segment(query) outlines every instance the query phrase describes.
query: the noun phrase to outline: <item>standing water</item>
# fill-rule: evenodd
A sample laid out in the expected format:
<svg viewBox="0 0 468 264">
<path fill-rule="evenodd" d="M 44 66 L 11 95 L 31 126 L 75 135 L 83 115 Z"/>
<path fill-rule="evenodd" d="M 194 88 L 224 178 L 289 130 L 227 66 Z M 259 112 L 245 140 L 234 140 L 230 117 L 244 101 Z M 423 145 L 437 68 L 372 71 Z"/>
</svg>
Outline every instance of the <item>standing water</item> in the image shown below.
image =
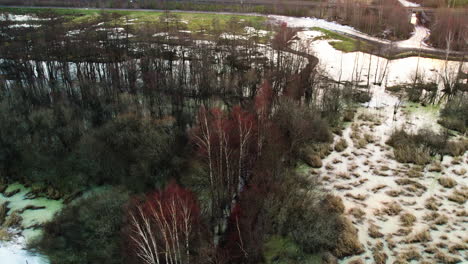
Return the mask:
<svg viewBox="0 0 468 264">
<path fill-rule="evenodd" d="M 7 203 L 8 212 L 5 221 L 13 214 L 18 214 L 22 219 L 18 224 L 10 226 L 5 225 L 0 228 L 0 232 L 6 235 L 2 236 L 4 241 L 0 241 L 0 263 L 15 264 L 49 264 L 47 257 L 27 249 L 27 244 L 36 238 L 42 235 L 40 228 L 43 224 L 52 219 L 55 213 L 59 211 L 62 207 L 62 200 L 53 200 L 41 197 L 28 199 L 28 194 L 32 190 L 20 184 L 11 184 L 0 196 L 0 205 Z M 16 193 L 9 197 L 8 193 Z"/>
</svg>

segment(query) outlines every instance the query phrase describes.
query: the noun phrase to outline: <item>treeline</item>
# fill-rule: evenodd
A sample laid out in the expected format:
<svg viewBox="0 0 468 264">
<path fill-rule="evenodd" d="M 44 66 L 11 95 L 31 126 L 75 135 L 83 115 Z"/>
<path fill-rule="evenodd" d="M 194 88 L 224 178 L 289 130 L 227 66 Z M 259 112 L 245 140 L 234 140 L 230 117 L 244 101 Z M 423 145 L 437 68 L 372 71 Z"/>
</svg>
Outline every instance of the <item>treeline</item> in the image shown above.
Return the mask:
<svg viewBox="0 0 468 264">
<path fill-rule="evenodd" d="M 414 28 L 409 22 L 411 16 L 406 9 L 396 0 L 380 0 L 370 5 L 367 3 L 348 0 L 342 0 L 329 5 L 325 4 L 320 4 L 310 7 L 295 3 L 272 2 L 271 4 L 267 4 L 263 3 L 258 5 L 248 4 L 238 4 L 224 3 L 215 1 L 211 3 L 192 1 L 155 1 L 137 0 L 133 1 L 119 0 L 108 1 L 94 0 L 72 1 L 58 0 L 26 1 L 20 1 L 0 0 L 0 4 L 11 5 L 40 6 L 86 7 L 101 8 L 132 8 L 155 9 L 201 10 L 212 11 L 253 12 L 268 14 L 276 14 L 296 16 L 312 16 L 329 20 L 335 21 L 352 26 L 364 32 L 372 35 L 394 40 L 407 39 Z"/>
<path fill-rule="evenodd" d="M 468 31 L 465 26 L 468 25 L 468 9 L 460 10 L 455 10 L 447 8 L 441 8 L 436 10 L 434 17 L 434 21 L 430 25 L 431 32 L 429 42 L 436 47 L 450 50 L 467 51 L 466 39 L 468 39 Z"/>
</svg>

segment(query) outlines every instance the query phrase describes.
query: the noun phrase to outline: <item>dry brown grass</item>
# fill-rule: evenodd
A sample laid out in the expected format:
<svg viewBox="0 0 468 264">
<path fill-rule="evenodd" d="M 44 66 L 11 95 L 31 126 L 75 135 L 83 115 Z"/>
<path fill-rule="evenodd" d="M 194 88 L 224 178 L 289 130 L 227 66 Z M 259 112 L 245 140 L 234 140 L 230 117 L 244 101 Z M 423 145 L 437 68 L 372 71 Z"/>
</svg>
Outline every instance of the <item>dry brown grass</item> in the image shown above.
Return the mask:
<svg viewBox="0 0 468 264">
<path fill-rule="evenodd" d="M 434 223 L 437 225 L 444 225 L 448 223 L 448 217 L 444 215 L 443 215 L 439 216 L 439 217 L 435 219 Z"/>
<path fill-rule="evenodd" d="M 336 247 L 333 251 L 334 255 L 339 258 L 343 258 L 347 256 L 358 255 L 364 252 L 363 245 L 359 241 L 357 233 L 357 230 L 347 218 L 343 217 L 341 218 L 343 225 L 343 230 L 338 239 L 338 243 Z"/>
<path fill-rule="evenodd" d="M 442 167 L 440 163 L 441 162 L 436 162 L 430 165 L 432 166 L 429 166 L 428 171 L 431 172 L 440 172 L 442 171 Z"/>
<path fill-rule="evenodd" d="M 396 202 L 391 202 L 387 204 L 386 205 L 383 209 L 383 212 L 390 216 L 394 216 L 399 214 L 402 210 L 402 207 Z"/>
<path fill-rule="evenodd" d="M 12 234 L 8 232 L 7 228 L 0 228 L 0 241 L 10 241 L 12 237 Z"/>
<path fill-rule="evenodd" d="M 0 225 L 2 225 L 5 220 L 6 217 L 9 210 L 8 206 L 8 202 L 5 202 L 0 205 Z"/>
<path fill-rule="evenodd" d="M 438 259 L 438 263 L 449 264 L 454 264 L 459 263 L 462 261 L 458 258 L 452 257 L 440 251 L 438 251 L 434 256 L 437 261 Z"/>
<path fill-rule="evenodd" d="M 329 211 L 331 211 L 339 214 L 343 214 L 345 209 L 345 207 L 341 198 L 337 196 L 329 194 L 325 197 L 323 206 Z"/>
<path fill-rule="evenodd" d="M 349 193 L 345 194 L 345 197 L 347 197 L 360 201 L 364 201 L 367 197 L 367 195 L 361 194 L 356 194 Z"/>
<path fill-rule="evenodd" d="M 347 263 L 351 264 L 365 264 L 363 260 L 361 259 L 357 259 L 353 260 L 351 260 L 351 261 Z"/>
<path fill-rule="evenodd" d="M 378 264 L 385 264 L 387 260 L 388 257 L 386 253 L 385 253 L 380 249 L 378 247 L 374 247 L 372 250 L 372 253 L 374 261 L 373 263 Z"/>
<path fill-rule="evenodd" d="M 459 251 L 468 250 L 468 245 L 466 244 L 457 244 L 459 243 L 452 245 L 449 247 L 449 253 L 454 254 L 459 254 Z"/>
<path fill-rule="evenodd" d="M 23 220 L 21 216 L 17 211 L 13 211 L 6 219 L 3 225 L 5 227 L 20 227 L 21 225 L 22 220 Z"/>
<path fill-rule="evenodd" d="M 413 225 L 416 220 L 416 218 L 413 214 L 406 212 L 400 215 L 400 221 L 404 227 L 405 226 L 408 227 Z"/>
<path fill-rule="evenodd" d="M 412 235 L 406 239 L 406 242 L 409 243 L 413 243 L 428 242 L 432 240 L 430 233 L 428 230 L 424 230 L 422 231 L 421 231 Z"/>
<path fill-rule="evenodd" d="M 365 213 L 364 211 L 357 207 L 355 207 L 351 208 L 348 212 L 348 214 L 352 215 L 355 218 L 360 221 L 362 221 L 364 219 Z"/>
<path fill-rule="evenodd" d="M 381 185 L 378 185 L 372 188 L 371 191 L 374 193 L 376 193 L 380 190 L 388 186 L 384 184 L 379 184 Z"/>
<path fill-rule="evenodd" d="M 411 261 L 416 260 L 420 260 L 421 256 L 418 249 L 414 247 L 410 247 L 410 248 L 406 250 L 402 253 L 401 252 L 400 257 L 406 261 L 410 262 Z"/>
<path fill-rule="evenodd" d="M 375 141 L 375 139 L 373 135 L 368 133 L 365 133 L 364 136 L 364 140 L 369 143 L 374 143 Z"/>
<path fill-rule="evenodd" d="M 401 195 L 402 191 L 400 190 L 389 190 L 385 192 L 388 196 L 393 197 L 399 197 L 397 196 Z"/>
<path fill-rule="evenodd" d="M 396 179 L 395 182 L 399 185 L 407 186 L 408 185 L 412 186 L 417 189 L 422 189 L 420 190 L 426 191 L 427 189 L 426 187 L 418 182 L 415 181 L 408 178 L 403 178 L 399 179 Z"/>
<path fill-rule="evenodd" d="M 448 200 L 461 204 L 464 204 L 468 198 L 468 189 L 466 188 L 461 188 L 463 189 L 458 189 L 454 190 L 452 194 L 448 196 Z"/>
<path fill-rule="evenodd" d="M 407 172 L 407 176 L 410 178 L 422 178 L 423 176 L 423 174 L 419 171 L 418 171 L 413 168 L 414 169 L 412 169 Z"/>
<path fill-rule="evenodd" d="M 347 180 L 351 179 L 351 178 L 349 174 L 345 172 L 339 172 L 336 174 L 337 178 L 339 178 Z"/>
<path fill-rule="evenodd" d="M 423 216 L 423 220 L 428 221 L 432 221 L 436 219 L 438 217 L 439 217 L 440 214 L 436 212 L 431 212 L 429 213 L 428 213 Z"/>
<path fill-rule="evenodd" d="M 457 182 L 453 179 L 449 177 L 442 177 L 438 179 L 439 184 L 446 188 L 452 188 L 456 186 L 457 184 Z"/>
<path fill-rule="evenodd" d="M 454 173 L 459 176 L 461 176 L 465 175 L 467 171 L 466 170 L 465 168 L 461 168 L 458 170 L 454 169 L 452 170 L 453 172 Z"/>
<path fill-rule="evenodd" d="M 428 198 L 425 202 L 425 208 L 431 210 L 435 211 L 439 209 L 440 203 L 433 197 Z"/>
<path fill-rule="evenodd" d="M 335 151 L 340 152 L 344 151 L 348 146 L 348 145 L 345 139 L 341 138 L 343 139 L 338 140 L 334 147 Z"/>
<path fill-rule="evenodd" d="M 379 230 L 380 228 L 374 224 L 370 224 L 370 225 L 368 229 L 368 233 L 370 237 L 375 238 L 380 238 L 384 236 Z"/>
</svg>

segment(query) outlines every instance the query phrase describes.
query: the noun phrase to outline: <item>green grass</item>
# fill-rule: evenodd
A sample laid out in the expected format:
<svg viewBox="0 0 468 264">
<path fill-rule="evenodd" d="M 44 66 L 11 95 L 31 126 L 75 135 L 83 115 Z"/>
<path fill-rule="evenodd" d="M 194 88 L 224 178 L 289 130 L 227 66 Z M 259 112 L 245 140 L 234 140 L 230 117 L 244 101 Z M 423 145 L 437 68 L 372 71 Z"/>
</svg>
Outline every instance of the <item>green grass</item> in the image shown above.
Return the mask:
<svg viewBox="0 0 468 264">
<path fill-rule="evenodd" d="M 160 23 L 160 18 L 165 12 L 145 11 L 131 11 L 109 10 L 68 9 L 64 8 L 51 9 L 41 8 L 7 8 L 0 8 L 0 12 L 6 12 L 14 14 L 30 14 L 43 15 L 52 14 L 64 16 L 68 21 L 68 25 L 95 22 L 99 21 L 101 17 L 107 15 L 116 16 L 111 20 L 106 22 L 107 24 L 116 25 L 121 25 L 127 20 L 121 18 L 135 19 L 134 23 Z M 243 21 L 243 24 L 251 26 L 257 29 L 261 29 L 265 28 L 266 18 L 261 16 L 235 15 L 196 13 L 170 12 L 171 15 L 175 15 L 182 21 L 188 21 L 187 29 L 191 30 L 208 29 L 212 29 L 214 20 L 216 21 L 220 28 L 225 29 L 231 21 Z"/>
<path fill-rule="evenodd" d="M 325 35 L 315 38 L 318 39 L 334 40 L 329 42 L 335 49 L 345 52 L 352 52 L 359 51 L 368 52 L 372 47 L 367 43 L 332 31 L 318 27 L 314 27 L 310 29 L 312 30 L 321 32 Z"/>
<path fill-rule="evenodd" d="M 421 112 L 430 113 L 436 115 L 437 115 L 440 110 L 440 104 L 428 104 L 424 106 L 419 103 L 412 102 L 408 102 L 406 105 L 406 109 L 411 113 L 416 113 Z"/>
</svg>

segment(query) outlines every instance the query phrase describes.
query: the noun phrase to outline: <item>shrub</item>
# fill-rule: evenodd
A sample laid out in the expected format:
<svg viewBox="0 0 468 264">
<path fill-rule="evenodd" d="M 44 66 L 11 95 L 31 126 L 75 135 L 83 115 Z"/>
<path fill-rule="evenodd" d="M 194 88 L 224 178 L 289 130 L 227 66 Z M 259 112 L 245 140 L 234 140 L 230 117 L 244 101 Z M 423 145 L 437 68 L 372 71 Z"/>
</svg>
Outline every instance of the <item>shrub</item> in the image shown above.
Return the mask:
<svg viewBox="0 0 468 264">
<path fill-rule="evenodd" d="M 322 167 L 323 164 L 321 159 L 318 155 L 314 154 L 310 154 L 303 158 L 304 162 L 305 162 L 310 166 L 314 168 L 318 168 Z"/>
<path fill-rule="evenodd" d="M 334 250 L 338 248 L 338 252 L 345 255 L 350 253 L 358 242 L 356 233 L 352 233 L 351 227 L 353 228 L 351 223 L 346 223 L 346 218 L 342 217 L 344 210 L 344 205 L 339 197 L 327 195 L 310 187 L 315 185 L 305 176 L 293 174 L 285 177 L 275 184 L 275 193 L 270 195 L 266 200 L 265 208 L 267 213 L 266 219 L 271 220 L 271 234 L 278 234 L 282 236 L 290 236 L 293 242 L 301 247 L 301 250 L 307 253 L 314 253 Z M 341 245 L 344 236 L 347 241 L 353 242 L 348 246 L 347 244 Z M 356 235 L 355 239 L 352 235 Z"/>
<path fill-rule="evenodd" d="M 122 263 L 120 244 L 120 231 L 122 224 L 123 214 L 122 205 L 127 201 L 128 197 L 124 191 L 112 188 L 104 190 L 76 200 L 63 209 L 51 222 L 46 224 L 44 228 L 44 234 L 40 240 L 36 242 L 39 249 L 49 257 L 52 263 Z"/>
<path fill-rule="evenodd" d="M 446 188 L 452 188 L 457 185 L 457 183 L 454 179 L 447 177 L 442 177 L 438 179 L 439 184 Z"/>
<path fill-rule="evenodd" d="M 374 224 L 371 224 L 368 229 L 369 236 L 372 238 L 380 238 L 384 236 L 379 230 L 379 227 Z"/>
<path fill-rule="evenodd" d="M 348 146 L 348 145 L 345 139 L 341 138 L 343 139 L 341 139 L 336 143 L 334 147 L 335 151 L 340 152 L 344 151 Z"/>
<path fill-rule="evenodd" d="M 466 133 L 468 130 L 468 101 L 466 96 L 458 96 L 446 103 L 445 107 L 441 109 L 440 114 L 440 118 L 438 121 L 438 123 L 447 128 L 457 131 L 461 133 Z"/>
<path fill-rule="evenodd" d="M 285 141 L 289 143 L 289 149 L 292 154 L 290 158 L 297 158 L 300 153 L 301 148 L 308 144 L 312 144 L 328 142 L 332 141 L 332 135 L 328 123 L 319 116 L 321 115 L 312 109 L 288 99 L 282 99 L 272 120 L 279 127 L 281 134 L 285 136 Z"/>
<path fill-rule="evenodd" d="M 444 133 L 436 133 L 428 129 L 422 129 L 414 134 L 408 134 L 405 130 L 400 129 L 393 132 L 389 139 L 386 143 L 394 148 L 394 154 L 396 159 L 401 162 L 408 163 L 414 163 L 420 165 L 425 165 L 431 161 L 431 156 L 448 154 L 455 155 L 462 155 L 468 147 L 464 140 L 458 142 L 452 141 L 448 141 L 448 134 Z"/>
<path fill-rule="evenodd" d="M 454 190 L 452 194 L 448 196 L 448 200 L 461 204 L 464 204 L 468 198 L 468 191 L 461 189 L 459 190 Z"/>
<path fill-rule="evenodd" d="M 412 226 L 416 220 L 416 218 L 413 214 L 409 213 L 405 213 L 401 215 L 400 216 L 400 220 L 404 227 L 405 226 Z"/>
<path fill-rule="evenodd" d="M 15 210 L 6 218 L 3 224 L 4 227 L 11 228 L 19 228 L 21 227 L 21 223 L 23 220 L 22 216 L 19 214 L 18 210 Z"/>
<path fill-rule="evenodd" d="M 421 256 L 418 252 L 418 249 L 412 247 L 406 250 L 400 255 L 404 260 L 409 261 L 418 260 L 422 257 Z"/>
<path fill-rule="evenodd" d="M 334 255 L 339 258 L 343 258 L 347 256 L 358 255 L 364 252 L 363 245 L 359 241 L 358 237 L 357 230 L 349 220 L 345 217 L 341 217 L 341 230 L 340 234 L 338 238 L 338 242 L 333 252 Z"/>
<path fill-rule="evenodd" d="M 412 243 L 427 242 L 431 241 L 432 239 L 428 230 L 425 230 L 414 234 L 408 238 L 407 238 L 406 242 L 408 243 Z"/>
<path fill-rule="evenodd" d="M 392 202 L 388 204 L 387 204 L 383 211 L 390 216 L 394 216 L 399 214 L 402 210 L 401 206 L 396 202 Z"/>
</svg>

